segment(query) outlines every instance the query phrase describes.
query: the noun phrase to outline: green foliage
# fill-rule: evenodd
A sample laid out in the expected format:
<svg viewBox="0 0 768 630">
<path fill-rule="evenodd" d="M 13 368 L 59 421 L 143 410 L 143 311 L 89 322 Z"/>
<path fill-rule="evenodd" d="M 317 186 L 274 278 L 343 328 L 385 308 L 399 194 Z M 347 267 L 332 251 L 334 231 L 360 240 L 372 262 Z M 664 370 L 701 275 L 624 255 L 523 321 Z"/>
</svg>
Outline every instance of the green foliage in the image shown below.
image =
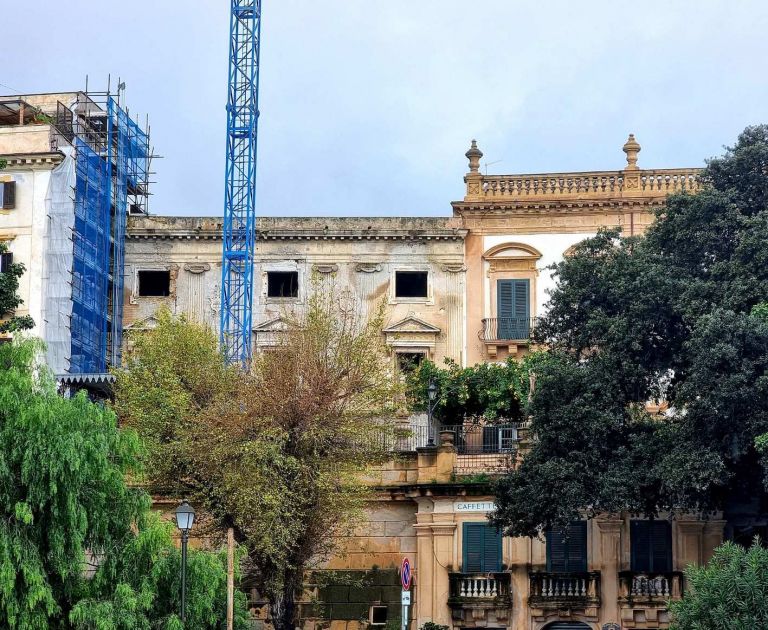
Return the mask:
<svg viewBox="0 0 768 630">
<path fill-rule="evenodd" d="M 438 624 L 429 620 L 420 626 L 419 630 L 449 630 L 449 626 Z"/>
<path fill-rule="evenodd" d="M 211 331 L 161 312 L 157 328 L 134 339 L 126 369 L 117 375 L 115 408 L 124 424 L 135 427 L 147 442 L 152 460 L 150 482 L 156 487 L 176 487 L 212 515 L 219 524 L 234 527 L 236 539 L 246 547 L 260 592 L 270 601 L 273 624 L 279 628 L 293 628 L 296 596 L 302 586 L 304 570 L 333 551 L 341 533 L 347 533 L 360 519 L 369 491 L 360 478 L 367 467 L 387 459 L 386 443 L 394 428 L 388 418 L 398 393 L 381 336 L 383 309 L 365 322 L 358 317 L 360 309 L 351 294 L 317 284 L 303 313 L 285 313 L 288 330 L 274 351 L 255 356 L 250 374 L 225 367 Z"/>
<path fill-rule="evenodd" d="M 628 512 L 651 515 L 660 510 L 712 511 L 721 508 L 736 488 L 756 495 L 762 489 L 754 442 L 768 431 L 768 320 L 765 316 L 768 293 L 768 170 L 768 126 L 748 128 L 723 158 L 710 161 L 703 178 L 707 185 L 697 194 L 673 195 L 645 236 L 621 239 L 617 230 L 606 230 L 578 245 L 574 254 L 553 268 L 558 284 L 551 297 L 549 311 L 537 327 L 538 340 L 551 346 L 551 358 L 536 368 L 536 389 L 529 409 L 535 441 L 520 468 L 499 482 L 496 520 L 512 534 L 531 535 L 550 525 L 563 524 L 580 513 Z M 647 401 L 661 402 L 661 414 L 648 412 Z"/>
<path fill-rule="evenodd" d="M 49 628 L 65 618 L 81 587 L 86 548 L 97 554 L 110 553 L 130 532 L 131 524 L 147 505 L 147 498 L 143 493 L 125 486 L 124 477 L 135 465 L 139 444 L 134 432 L 118 432 L 113 414 L 88 400 L 83 393 L 69 400 L 58 396 L 53 379 L 35 360 L 40 345 L 27 341 L 0 345 L 0 512 L 4 515 L 0 522 L 0 626 L 10 628 Z"/>
<path fill-rule="evenodd" d="M 81 393 L 71 399 L 58 396 L 52 376 L 35 359 L 43 351 L 40 343 L 29 340 L 0 345 L 0 514 L 0 627 L 13 629 L 86 628 L 133 630 L 182 628 L 175 615 L 178 604 L 179 582 L 179 554 L 172 542 L 169 525 L 148 514 L 149 498 L 143 491 L 127 486 L 125 476 L 135 473 L 140 451 L 138 436 L 131 430 L 118 430 L 114 414 Z M 189 559 L 189 616 L 194 628 L 218 628 L 224 618 L 226 567 L 223 555 L 193 550 Z M 245 615 L 244 595 L 239 594 L 237 611 L 241 626 Z M 91 580 L 85 576 L 89 561 L 99 566 Z"/>
<path fill-rule="evenodd" d="M 73 627 L 80 630 L 111 628 L 118 630 L 141 630 L 155 628 L 170 630 L 183 628 L 178 613 L 180 587 L 181 554 L 172 541 L 172 523 L 162 521 L 153 513 L 123 548 L 120 554 L 108 557 L 84 588 L 84 596 L 72 609 L 69 619 Z M 188 554 L 187 567 L 187 628 L 219 629 L 226 618 L 226 552 L 213 553 L 191 549 Z M 235 628 L 246 628 L 248 617 L 245 594 L 235 590 Z M 236 562 L 235 580 L 239 580 L 239 562 Z"/>
<path fill-rule="evenodd" d="M 716 550 L 713 557 L 706 566 L 691 566 L 686 570 L 687 590 L 682 600 L 670 603 L 672 619 L 670 630 L 749 630 L 768 627 L 768 551 L 756 540 L 749 550 L 728 541 Z"/>
<path fill-rule="evenodd" d="M 427 407 L 428 396 L 427 392 L 430 382 L 434 382 L 439 390 L 433 415 L 444 424 L 462 424 L 465 420 L 493 422 L 498 421 L 518 421 L 523 419 L 530 388 L 530 373 L 535 371 L 537 366 L 547 360 L 545 353 L 532 353 L 519 362 L 510 357 L 505 363 L 482 363 L 471 367 L 463 368 L 450 359 L 446 359 L 446 368 L 441 368 L 427 360 L 409 374 L 406 380 L 408 405 L 414 411 L 424 411 Z"/>
<path fill-rule="evenodd" d="M 13 263 L 8 270 L 0 274 L 0 333 L 15 332 L 32 328 L 35 324 L 30 316 L 11 316 L 14 310 L 20 306 L 22 302 L 18 295 L 19 279 L 25 271 L 24 265 L 20 263 Z M 0 240 L 0 254 L 7 252 L 9 247 Z"/>
</svg>

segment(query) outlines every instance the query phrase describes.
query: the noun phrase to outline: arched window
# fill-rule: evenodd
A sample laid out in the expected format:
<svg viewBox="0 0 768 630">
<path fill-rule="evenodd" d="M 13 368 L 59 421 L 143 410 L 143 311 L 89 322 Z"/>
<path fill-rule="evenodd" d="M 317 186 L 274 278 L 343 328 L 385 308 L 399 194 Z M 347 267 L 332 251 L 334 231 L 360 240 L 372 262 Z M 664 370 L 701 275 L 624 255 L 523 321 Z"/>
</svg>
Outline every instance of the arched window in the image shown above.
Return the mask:
<svg viewBox="0 0 768 630">
<path fill-rule="evenodd" d="M 592 630 L 588 624 L 582 622 L 564 621 L 559 621 L 548 624 L 542 630 Z"/>
</svg>

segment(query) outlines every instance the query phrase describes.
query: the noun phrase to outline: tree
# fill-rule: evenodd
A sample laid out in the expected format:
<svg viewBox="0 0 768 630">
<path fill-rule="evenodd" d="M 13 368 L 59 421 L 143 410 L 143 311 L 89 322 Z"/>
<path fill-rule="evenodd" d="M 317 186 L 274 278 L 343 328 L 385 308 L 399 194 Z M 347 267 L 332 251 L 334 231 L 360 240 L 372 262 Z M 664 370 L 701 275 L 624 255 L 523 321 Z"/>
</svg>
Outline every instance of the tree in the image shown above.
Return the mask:
<svg viewBox="0 0 768 630">
<path fill-rule="evenodd" d="M 157 328 L 137 338 L 126 369 L 117 375 L 116 408 L 124 424 L 136 427 L 149 443 L 156 460 L 175 458 L 177 469 L 168 477 L 168 466 L 150 464 L 153 481 L 160 487 L 179 489 L 203 506 L 221 527 L 233 527 L 236 539 L 244 545 L 253 568 L 252 577 L 269 603 L 272 623 L 279 630 L 293 630 L 296 619 L 296 598 L 301 592 L 305 571 L 335 550 L 338 539 L 360 519 L 369 494 L 362 475 L 370 465 L 385 461 L 393 427 L 389 418 L 397 391 L 381 336 L 383 307 L 367 320 L 359 318 L 360 306 L 350 293 L 317 282 L 303 313 L 285 313 L 287 328 L 273 349 L 256 356 L 248 373 L 226 367 L 212 331 L 161 312 Z"/>
<path fill-rule="evenodd" d="M 681 601 L 671 602 L 670 609 L 672 617 L 671 630 L 696 630 L 703 628 L 710 630 L 746 630 L 768 627 L 768 551 L 756 541 L 748 550 L 729 541 L 717 549 L 709 563 L 704 567 L 691 566 L 686 571 L 688 589 Z"/>
<path fill-rule="evenodd" d="M 12 263 L 0 276 L 0 334 L 30 329 L 35 325 L 30 316 L 14 316 L 13 312 L 23 303 L 18 295 L 19 279 L 25 271 L 24 265 L 20 263 Z M 8 252 L 8 246 L 0 240 L 0 256 Z"/>
<path fill-rule="evenodd" d="M 137 472 L 140 444 L 133 430 L 118 430 L 114 413 L 91 401 L 82 392 L 71 399 L 59 396 L 52 376 L 37 360 L 43 347 L 35 340 L 16 341 L 0 346 L 0 569 L 0 627 L 23 630 L 50 628 L 109 628 L 131 630 L 180 627 L 177 616 L 178 556 L 167 529 L 148 513 L 149 499 L 144 491 L 126 484 L 126 476 Z M 195 628 L 217 628 L 223 618 L 226 571 L 223 558 L 214 554 L 196 551 L 191 558 L 189 597 Z M 89 558 L 98 567 L 92 580 L 85 576 Z M 241 618 L 244 610 L 242 594 L 238 599 Z"/>
<path fill-rule="evenodd" d="M 768 130 L 766 126 L 748 128 L 722 158 L 711 160 L 704 172 L 699 193 L 672 195 L 644 237 L 622 238 L 617 230 L 606 230 L 578 245 L 575 254 L 553 268 L 558 283 L 551 295 L 548 312 L 537 329 L 539 341 L 551 347 L 550 358 L 537 367 L 536 391 L 527 410 L 537 439 L 519 468 L 499 482 L 496 519 L 510 534 L 533 535 L 550 526 L 561 525 L 581 514 L 625 511 L 654 517 L 660 510 L 710 512 L 727 506 L 727 499 L 737 493 L 754 494 L 762 491 L 755 439 L 768 431 L 768 326 L 761 306 L 768 298 Z M 659 412 L 651 412 L 648 401 L 659 403 Z"/>
</svg>

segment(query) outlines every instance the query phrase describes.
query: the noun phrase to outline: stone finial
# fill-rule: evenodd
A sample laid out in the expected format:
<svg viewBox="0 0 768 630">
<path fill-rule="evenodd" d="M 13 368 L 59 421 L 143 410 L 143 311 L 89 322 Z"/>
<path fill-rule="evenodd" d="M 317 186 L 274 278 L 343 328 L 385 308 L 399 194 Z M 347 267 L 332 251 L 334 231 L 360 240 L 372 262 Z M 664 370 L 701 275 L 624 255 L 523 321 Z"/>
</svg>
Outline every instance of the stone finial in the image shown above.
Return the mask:
<svg viewBox="0 0 768 630">
<path fill-rule="evenodd" d="M 473 139 L 471 142 L 471 147 L 465 154 L 469 161 L 469 168 L 471 173 L 475 173 L 479 172 L 479 166 L 480 160 L 484 154 L 479 150 L 477 146 L 476 140 Z"/>
<path fill-rule="evenodd" d="M 637 166 L 638 154 L 642 148 L 635 139 L 634 134 L 629 134 L 628 140 L 623 146 L 623 150 L 626 154 L 627 164 L 626 170 L 637 170 L 640 168 Z"/>
</svg>

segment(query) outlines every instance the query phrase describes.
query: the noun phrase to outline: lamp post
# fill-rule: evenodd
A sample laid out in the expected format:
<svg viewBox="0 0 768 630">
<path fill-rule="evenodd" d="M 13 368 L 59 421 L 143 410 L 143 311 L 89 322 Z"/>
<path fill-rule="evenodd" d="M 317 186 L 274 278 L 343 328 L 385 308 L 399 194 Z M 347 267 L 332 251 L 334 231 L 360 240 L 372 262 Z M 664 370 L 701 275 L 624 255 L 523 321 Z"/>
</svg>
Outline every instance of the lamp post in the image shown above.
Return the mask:
<svg viewBox="0 0 768 630">
<path fill-rule="evenodd" d="M 177 526 L 181 532 L 181 547 L 182 551 L 181 568 L 181 599 L 180 614 L 182 623 L 186 623 L 185 605 L 186 601 L 186 578 L 187 546 L 189 537 L 189 533 L 193 525 L 195 517 L 195 510 L 184 499 L 174 512 Z"/>
<path fill-rule="evenodd" d="M 433 421 L 433 413 L 437 403 L 437 396 L 438 388 L 436 384 L 433 380 L 430 380 L 427 390 L 428 398 L 428 427 L 429 429 L 428 446 L 434 446 L 435 440 Z"/>
</svg>

